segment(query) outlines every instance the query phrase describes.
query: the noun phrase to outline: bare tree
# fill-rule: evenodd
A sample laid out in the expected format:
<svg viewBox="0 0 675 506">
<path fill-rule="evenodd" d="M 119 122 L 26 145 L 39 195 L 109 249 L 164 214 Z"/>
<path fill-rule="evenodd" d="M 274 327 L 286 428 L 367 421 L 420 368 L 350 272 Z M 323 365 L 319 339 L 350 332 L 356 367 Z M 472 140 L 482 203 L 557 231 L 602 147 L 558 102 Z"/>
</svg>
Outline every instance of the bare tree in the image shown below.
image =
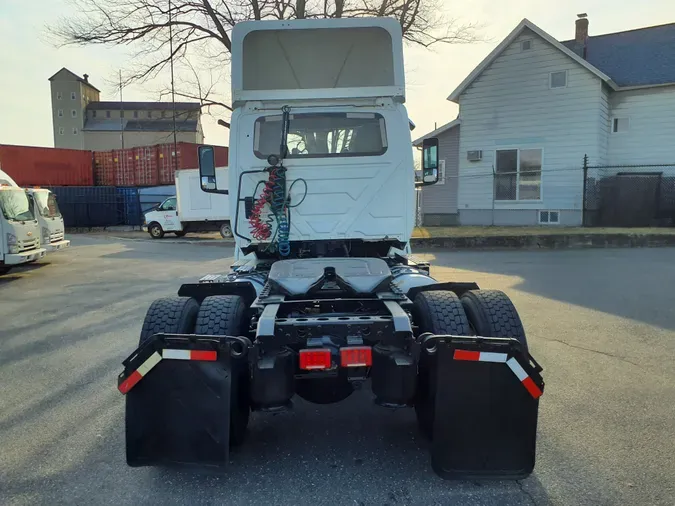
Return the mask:
<svg viewBox="0 0 675 506">
<path fill-rule="evenodd" d="M 477 25 L 446 18 L 442 13 L 441 5 L 444 0 L 69 0 L 78 14 L 60 20 L 48 29 L 59 45 L 101 45 L 131 47 L 130 67 L 125 70 L 125 84 L 156 79 L 168 66 L 172 57 L 182 76 L 175 85 L 176 97 L 198 101 L 210 112 L 213 107 L 230 110 L 225 94 L 217 94 L 219 84 L 225 77 L 221 75 L 214 76 L 212 69 L 224 69 L 228 66 L 231 48 L 230 30 L 236 23 L 247 20 L 381 16 L 394 17 L 401 24 L 404 40 L 410 43 L 428 47 L 438 44 L 467 43 L 477 41 Z M 173 36 L 173 54 L 170 50 L 170 28 Z M 165 87 L 159 93 L 163 97 L 167 92 Z"/>
</svg>

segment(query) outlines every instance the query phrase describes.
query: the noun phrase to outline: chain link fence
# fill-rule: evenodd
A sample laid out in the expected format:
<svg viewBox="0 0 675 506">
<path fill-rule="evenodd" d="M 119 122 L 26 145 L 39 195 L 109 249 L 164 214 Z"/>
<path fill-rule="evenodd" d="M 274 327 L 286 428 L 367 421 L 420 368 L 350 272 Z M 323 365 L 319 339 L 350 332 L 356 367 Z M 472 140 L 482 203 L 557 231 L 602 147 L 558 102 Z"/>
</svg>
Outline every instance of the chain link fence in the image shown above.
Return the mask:
<svg viewBox="0 0 675 506">
<path fill-rule="evenodd" d="M 583 220 L 584 226 L 595 227 L 675 227 L 675 163 L 657 164 L 609 165 L 589 165 L 586 156 L 583 163 L 584 185 L 584 207 Z"/>
</svg>

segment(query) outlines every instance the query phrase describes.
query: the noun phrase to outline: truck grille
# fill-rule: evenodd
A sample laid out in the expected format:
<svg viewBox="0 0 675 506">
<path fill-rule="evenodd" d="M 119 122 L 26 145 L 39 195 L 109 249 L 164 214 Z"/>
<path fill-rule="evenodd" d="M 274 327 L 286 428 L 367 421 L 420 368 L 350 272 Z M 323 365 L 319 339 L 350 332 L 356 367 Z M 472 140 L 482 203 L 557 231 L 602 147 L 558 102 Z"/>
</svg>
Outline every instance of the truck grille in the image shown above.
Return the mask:
<svg viewBox="0 0 675 506">
<path fill-rule="evenodd" d="M 20 241 L 18 241 L 19 251 L 21 253 L 37 249 L 39 242 L 37 238 L 32 238 L 34 239 L 28 239 Z"/>
<path fill-rule="evenodd" d="M 64 238 L 64 233 L 65 232 L 61 231 L 59 232 L 51 233 L 49 239 L 50 243 L 54 243 L 62 241 Z"/>
</svg>

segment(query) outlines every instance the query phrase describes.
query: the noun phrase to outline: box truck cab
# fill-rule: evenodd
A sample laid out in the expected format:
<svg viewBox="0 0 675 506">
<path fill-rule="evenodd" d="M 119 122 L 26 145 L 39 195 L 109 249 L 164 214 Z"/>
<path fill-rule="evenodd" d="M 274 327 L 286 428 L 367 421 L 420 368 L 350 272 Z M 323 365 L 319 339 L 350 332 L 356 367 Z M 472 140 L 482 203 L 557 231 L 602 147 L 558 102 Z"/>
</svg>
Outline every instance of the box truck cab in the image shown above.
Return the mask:
<svg viewBox="0 0 675 506">
<path fill-rule="evenodd" d="M 198 169 L 176 170 L 175 179 L 176 194 L 166 199 L 156 208 L 147 211 L 144 215 L 143 230 L 148 232 L 152 238 L 157 239 L 161 238 L 167 233 L 173 233 L 180 238 L 189 232 L 196 232 L 219 231 L 223 239 L 232 237 L 229 212 L 229 200 L 227 195 L 208 194 L 201 190 Z M 227 187 L 228 175 L 228 167 L 218 167 L 216 171 L 216 176 L 221 187 Z"/>
<path fill-rule="evenodd" d="M 0 274 L 6 274 L 12 267 L 42 259 L 47 251 L 41 247 L 39 224 L 32 210 L 28 196 L 25 190 L 17 186 L 4 172 L 0 171 Z"/>
<path fill-rule="evenodd" d="M 40 227 L 41 237 L 41 243 L 48 252 L 58 251 L 70 247 L 70 240 L 65 239 L 65 230 L 64 221 L 57 202 L 56 196 L 50 190 L 42 188 L 31 188 L 26 190 L 31 206 L 34 215 L 37 219 Z"/>
</svg>

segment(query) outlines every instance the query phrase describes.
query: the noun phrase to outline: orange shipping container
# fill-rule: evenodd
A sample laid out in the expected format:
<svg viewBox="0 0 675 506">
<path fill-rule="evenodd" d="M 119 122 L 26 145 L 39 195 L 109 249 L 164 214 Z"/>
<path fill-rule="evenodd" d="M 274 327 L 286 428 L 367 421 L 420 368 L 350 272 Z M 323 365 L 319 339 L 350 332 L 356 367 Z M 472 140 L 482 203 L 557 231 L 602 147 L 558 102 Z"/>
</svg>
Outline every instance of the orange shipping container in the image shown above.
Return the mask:
<svg viewBox="0 0 675 506">
<path fill-rule="evenodd" d="M 12 145 L 0 145 L 0 169 L 7 173 L 21 186 L 90 186 L 94 184 L 91 151 Z"/>
</svg>

